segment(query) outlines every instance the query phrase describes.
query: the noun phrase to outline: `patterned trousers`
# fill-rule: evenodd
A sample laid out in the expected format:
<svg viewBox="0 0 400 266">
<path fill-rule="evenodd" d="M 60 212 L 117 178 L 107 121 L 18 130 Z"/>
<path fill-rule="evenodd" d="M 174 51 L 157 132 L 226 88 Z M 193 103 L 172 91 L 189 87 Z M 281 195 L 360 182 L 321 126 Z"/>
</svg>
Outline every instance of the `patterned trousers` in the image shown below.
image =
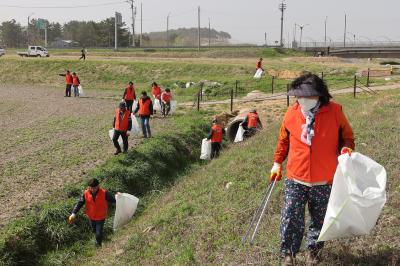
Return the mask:
<svg viewBox="0 0 400 266">
<path fill-rule="evenodd" d="M 309 187 L 290 180 L 286 179 L 284 193 L 285 193 L 284 202 L 284 207 L 281 214 L 281 225 L 280 229 L 281 239 L 281 245 L 280 249 L 282 255 L 290 254 L 295 255 L 299 252 L 305 229 L 305 207 L 307 203 L 310 216 L 310 220 L 306 240 L 306 248 L 310 250 L 322 248 L 324 243 L 320 242 L 316 242 L 319 236 L 323 223 L 331 191 L 331 185 L 324 185 Z"/>
</svg>

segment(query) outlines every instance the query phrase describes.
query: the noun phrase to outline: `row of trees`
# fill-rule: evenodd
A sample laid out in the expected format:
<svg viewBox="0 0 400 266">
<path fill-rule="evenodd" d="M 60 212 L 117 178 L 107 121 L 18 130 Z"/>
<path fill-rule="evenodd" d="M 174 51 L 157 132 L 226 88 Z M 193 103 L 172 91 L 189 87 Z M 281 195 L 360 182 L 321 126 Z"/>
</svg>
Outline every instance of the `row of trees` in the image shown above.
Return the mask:
<svg viewBox="0 0 400 266">
<path fill-rule="evenodd" d="M 47 27 L 47 42 L 48 46 L 54 45 L 56 40 L 71 40 L 77 42 L 82 46 L 101 47 L 113 47 L 114 43 L 115 33 L 114 18 L 108 18 L 100 22 L 71 21 L 63 25 L 45 20 Z M 14 20 L 3 22 L 0 26 L 0 45 L 8 47 L 24 47 L 28 45 L 45 45 L 45 30 L 37 27 L 39 21 L 32 19 L 29 24 L 29 26 L 22 26 Z M 118 27 L 118 43 L 120 47 L 127 47 L 130 43 L 131 35 L 125 25 L 123 24 Z"/>
<path fill-rule="evenodd" d="M 76 46 L 97 47 L 114 47 L 115 29 L 114 18 L 108 18 L 99 22 L 87 21 L 71 21 L 62 25 L 56 22 L 50 22 L 45 20 L 47 27 L 47 46 L 51 47 L 61 45 L 56 41 L 65 40 L 69 40 L 74 41 Z M 45 45 L 45 31 L 37 26 L 39 21 L 35 19 L 31 19 L 29 26 L 22 26 L 14 20 L 3 22 L 0 26 L 0 45 L 8 47 L 25 47 L 28 45 Z M 166 32 L 158 32 L 144 33 L 141 39 L 143 46 L 196 46 L 198 41 L 198 28 L 181 28 L 168 31 L 168 36 Z M 207 44 L 210 38 L 213 45 L 223 44 L 227 44 L 231 36 L 226 32 L 205 28 L 201 28 L 200 32 L 202 44 Z M 125 24 L 118 27 L 118 43 L 120 47 L 129 47 L 132 43 L 132 35 L 128 30 Z M 136 45 L 139 45 L 140 37 L 135 35 Z"/>
</svg>

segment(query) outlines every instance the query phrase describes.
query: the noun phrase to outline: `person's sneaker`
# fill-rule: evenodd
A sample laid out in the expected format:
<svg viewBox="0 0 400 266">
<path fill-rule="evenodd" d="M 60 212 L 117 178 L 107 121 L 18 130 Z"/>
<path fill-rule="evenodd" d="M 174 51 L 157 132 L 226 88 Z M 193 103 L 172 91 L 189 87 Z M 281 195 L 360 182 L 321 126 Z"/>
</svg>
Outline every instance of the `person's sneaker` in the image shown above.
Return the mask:
<svg viewBox="0 0 400 266">
<path fill-rule="evenodd" d="M 114 154 L 115 155 L 117 155 L 122 152 L 119 150 L 117 150 Z"/>
<path fill-rule="evenodd" d="M 289 255 L 285 255 L 284 260 L 283 258 L 282 266 L 294 266 L 294 260 L 295 260 L 293 256 Z"/>
<path fill-rule="evenodd" d="M 318 264 L 320 261 L 321 253 L 321 249 L 314 249 L 312 250 L 308 250 L 306 254 L 306 265 L 309 266 L 313 266 L 318 265 Z"/>
</svg>

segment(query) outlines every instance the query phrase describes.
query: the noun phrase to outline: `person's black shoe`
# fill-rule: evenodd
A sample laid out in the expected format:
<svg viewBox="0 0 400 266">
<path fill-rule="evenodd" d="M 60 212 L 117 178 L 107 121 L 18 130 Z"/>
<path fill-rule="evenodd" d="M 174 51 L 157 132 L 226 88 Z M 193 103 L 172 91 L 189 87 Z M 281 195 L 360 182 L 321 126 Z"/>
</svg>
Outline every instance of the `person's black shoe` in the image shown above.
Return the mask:
<svg viewBox="0 0 400 266">
<path fill-rule="evenodd" d="M 117 155 L 122 152 L 119 150 L 117 150 L 114 154 L 115 155 Z"/>
</svg>

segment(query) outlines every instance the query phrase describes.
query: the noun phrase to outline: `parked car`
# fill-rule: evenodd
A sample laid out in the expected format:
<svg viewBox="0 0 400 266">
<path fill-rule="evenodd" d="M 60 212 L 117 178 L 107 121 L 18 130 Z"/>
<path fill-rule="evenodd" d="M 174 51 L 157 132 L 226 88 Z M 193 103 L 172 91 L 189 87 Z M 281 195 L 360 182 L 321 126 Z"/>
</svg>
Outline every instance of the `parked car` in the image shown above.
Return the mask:
<svg viewBox="0 0 400 266">
<path fill-rule="evenodd" d="M 47 49 L 41 46 L 29 46 L 27 51 L 25 52 L 17 52 L 17 56 L 18 55 L 22 57 L 49 57 L 49 54 Z"/>
<path fill-rule="evenodd" d="M 0 49 L 0 57 L 4 55 L 5 55 L 5 48 L 4 50 L 1 46 Z"/>
</svg>

